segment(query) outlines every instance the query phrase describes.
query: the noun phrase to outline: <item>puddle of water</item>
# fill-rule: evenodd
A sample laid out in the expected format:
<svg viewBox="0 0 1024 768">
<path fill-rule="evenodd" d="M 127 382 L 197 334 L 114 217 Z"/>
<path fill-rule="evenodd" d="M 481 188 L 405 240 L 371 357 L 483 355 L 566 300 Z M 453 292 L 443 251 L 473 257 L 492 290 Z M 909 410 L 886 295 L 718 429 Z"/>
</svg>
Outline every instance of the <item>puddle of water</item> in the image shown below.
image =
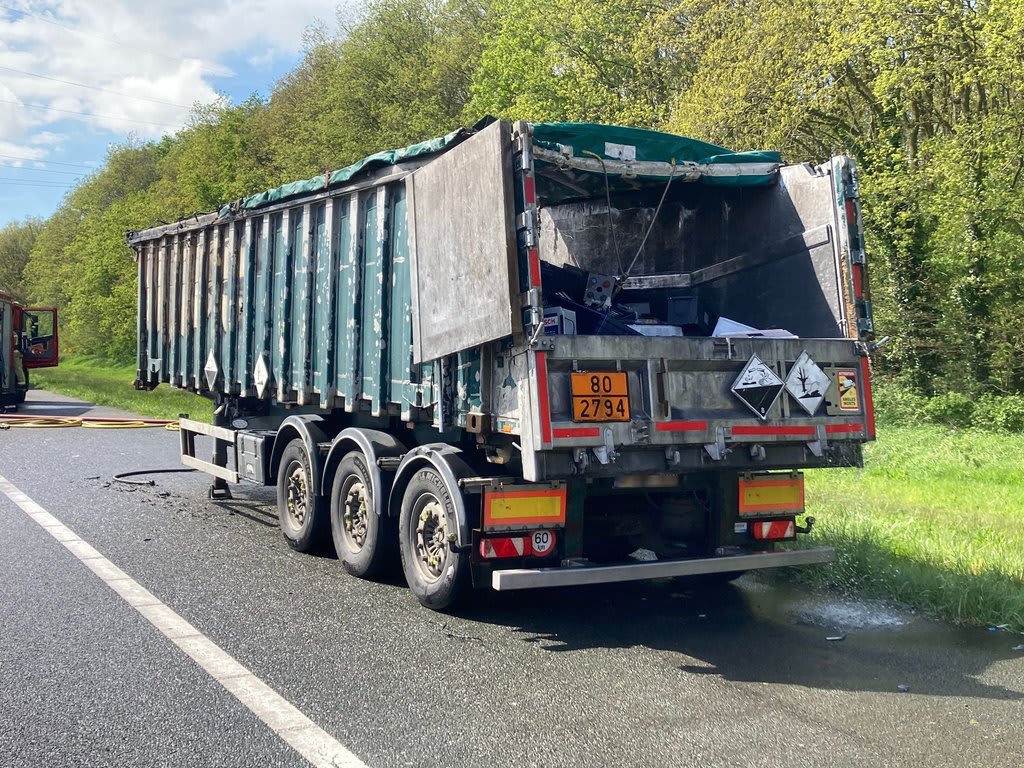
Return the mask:
<svg viewBox="0 0 1024 768">
<path fill-rule="evenodd" d="M 833 602 L 811 603 L 792 611 L 795 619 L 822 626 L 832 626 L 845 629 L 880 628 L 892 628 L 901 627 L 909 623 L 910 619 L 899 614 L 887 607 L 866 602 L 846 601 L 837 603 Z"/>
<path fill-rule="evenodd" d="M 800 624 L 821 629 L 823 636 L 852 634 L 861 642 L 888 648 L 905 646 L 942 651 L 955 648 L 962 650 L 974 649 L 1012 658 L 1010 649 L 1024 638 L 1019 635 L 1002 631 L 990 632 L 987 628 L 959 626 L 901 609 L 880 601 L 837 596 L 811 591 L 798 585 L 779 583 L 763 576 L 750 574 L 735 582 L 743 593 L 749 610 L 761 619 L 777 624 Z M 1017 652 L 1017 656 L 1024 658 L 1024 654 Z"/>
<path fill-rule="evenodd" d="M 748 575 L 736 583 L 749 596 L 752 610 L 776 621 L 790 622 L 843 630 L 854 629 L 893 629 L 907 626 L 914 620 L 913 616 L 878 601 L 839 597 L 794 588 L 786 584 L 774 583 L 766 579 Z"/>
</svg>

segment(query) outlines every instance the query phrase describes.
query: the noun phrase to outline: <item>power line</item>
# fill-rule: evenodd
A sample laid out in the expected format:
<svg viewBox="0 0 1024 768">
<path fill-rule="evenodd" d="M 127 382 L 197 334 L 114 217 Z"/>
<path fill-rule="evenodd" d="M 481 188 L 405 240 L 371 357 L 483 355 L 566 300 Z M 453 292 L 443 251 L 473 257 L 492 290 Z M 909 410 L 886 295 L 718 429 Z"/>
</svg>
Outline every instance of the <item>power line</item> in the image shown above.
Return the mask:
<svg viewBox="0 0 1024 768">
<path fill-rule="evenodd" d="M 82 176 L 86 175 L 80 171 L 68 171 L 54 170 L 24 166 L 6 165 L 0 162 L 0 169 L 14 170 L 19 171 L 27 171 L 41 173 L 57 174 L 62 175 Z"/>
<path fill-rule="evenodd" d="M 7 67 L 0 66 L 0 70 L 78 87 L 128 98 L 132 98 L 184 109 L 189 109 L 189 106 L 143 96 L 129 94 L 100 87 L 25 71 Z"/>
<path fill-rule="evenodd" d="M 72 184 L 65 184 L 57 182 L 35 181 L 25 181 L 21 179 L 4 177 L 0 177 L 0 182 L 4 182 L 1 186 L 25 186 L 46 188 L 59 189 L 67 189 L 76 186 Z"/>
<path fill-rule="evenodd" d="M 117 120 L 122 121 L 150 125 L 165 128 L 171 130 L 175 130 L 180 126 L 175 126 L 147 121 L 118 116 L 89 113 L 60 109 L 44 105 L 30 104 L 20 102 L 12 100 L 4 100 L 0 99 L 0 103 L 10 104 L 21 107 L 49 111 L 59 112 L 93 118 Z"/>
<path fill-rule="evenodd" d="M 73 163 L 35 158 L 24 157 L 0 154 L 0 158 L 3 158 L 28 162 L 42 162 L 47 164 L 86 168 L 90 170 L 97 170 L 97 166 L 92 166 L 85 164 Z"/>
</svg>

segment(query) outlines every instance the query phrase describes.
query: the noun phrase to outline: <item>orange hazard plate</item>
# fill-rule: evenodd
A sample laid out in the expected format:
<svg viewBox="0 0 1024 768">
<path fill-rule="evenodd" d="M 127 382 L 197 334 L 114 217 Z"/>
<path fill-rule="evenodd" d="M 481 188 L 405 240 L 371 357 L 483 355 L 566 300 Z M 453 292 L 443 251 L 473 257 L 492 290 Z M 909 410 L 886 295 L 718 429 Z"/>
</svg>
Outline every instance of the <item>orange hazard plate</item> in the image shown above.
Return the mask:
<svg viewBox="0 0 1024 768">
<path fill-rule="evenodd" d="M 571 385 L 573 421 L 585 422 L 630 421 L 627 374 L 623 372 L 571 372 Z"/>
<path fill-rule="evenodd" d="M 793 515 L 802 514 L 804 510 L 804 479 L 801 473 L 764 473 L 746 477 L 739 477 L 739 515 L 744 516 L 751 516 L 767 514 L 788 514 Z"/>
</svg>

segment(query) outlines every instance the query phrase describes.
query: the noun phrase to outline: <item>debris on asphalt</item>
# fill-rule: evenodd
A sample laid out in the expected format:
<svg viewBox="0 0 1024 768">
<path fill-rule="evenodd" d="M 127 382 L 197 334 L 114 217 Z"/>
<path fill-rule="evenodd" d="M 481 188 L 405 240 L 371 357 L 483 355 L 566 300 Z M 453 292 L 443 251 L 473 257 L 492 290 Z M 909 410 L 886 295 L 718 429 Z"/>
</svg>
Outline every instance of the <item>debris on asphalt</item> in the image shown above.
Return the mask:
<svg viewBox="0 0 1024 768">
<path fill-rule="evenodd" d="M 906 684 L 899 684 L 897 687 L 898 691 L 902 693 L 905 693 L 910 691 L 910 686 Z"/>
<path fill-rule="evenodd" d="M 441 622 L 431 621 L 431 623 L 439 626 L 446 636 L 450 638 L 459 640 L 483 642 L 482 638 L 472 635 L 457 633 L 450 629 L 447 622 Z"/>
<path fill-rule="evenodd" d="M 845 640 L 847 634 L 839 634 L 841 635 L 826 636 L 826 640 L 830 642 L 836 642 Z"/>
</svg>

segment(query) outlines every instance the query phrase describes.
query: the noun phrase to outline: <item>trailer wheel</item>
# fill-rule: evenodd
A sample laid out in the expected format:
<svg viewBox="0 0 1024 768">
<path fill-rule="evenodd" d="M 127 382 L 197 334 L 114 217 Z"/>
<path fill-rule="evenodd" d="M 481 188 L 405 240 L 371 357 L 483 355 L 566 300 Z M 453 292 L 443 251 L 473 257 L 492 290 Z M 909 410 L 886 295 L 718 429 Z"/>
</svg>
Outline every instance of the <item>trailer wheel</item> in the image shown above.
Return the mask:
<svg viewBox="0 0 1024 768">
<path fill-rule="evenodd" d="M 418 470 L 408 485 L 402 500 L 399 522 L 399 539 L 402 567 L 411 591 L 424 606 L 436 610 L 442 610 L 455 606 L 464 595 L 469 582 L 470 568 L 468 552 L 461 552 L 451 547 L 458 524 L 455 507 L 449 489 L 437 471 L 429 467 Z"/>
<path fill-rule="evenodd" d="M 310 552 L 322 547 L 326 537 L 328 518 L 321 500 L 316 491 L 310 460 L 304 442 L 296 437 L 285 448 L 280 459 L 277 487 L 277 502 L 280 528 L 288 545 L 299 552 Z"/>
<path fill-rule="evenodd" d="M 339 559 L 348 573 L 361 578 L 373 578 L 387 571 L 397 560 L 397 527 L 395 519 L 377 513 L 372 494 L 372 486 L 364 455 L 357 450 L 345 455 L 339 464 L 333 479 L 330 502 L 330 522 L 333 541 Z"/>
</svg>

